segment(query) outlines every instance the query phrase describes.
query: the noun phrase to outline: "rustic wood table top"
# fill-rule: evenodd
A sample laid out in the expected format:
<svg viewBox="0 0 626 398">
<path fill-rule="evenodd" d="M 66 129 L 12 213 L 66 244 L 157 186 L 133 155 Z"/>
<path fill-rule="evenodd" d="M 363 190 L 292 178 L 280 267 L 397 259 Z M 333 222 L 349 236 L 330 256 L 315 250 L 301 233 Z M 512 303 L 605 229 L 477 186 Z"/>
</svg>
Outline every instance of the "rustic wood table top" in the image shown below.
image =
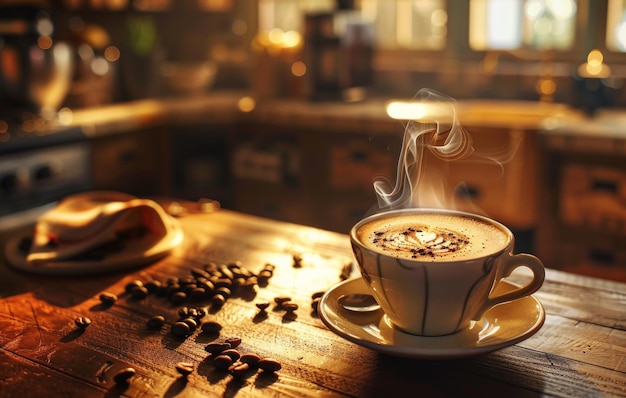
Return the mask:
<svg viewBox="0 0 626 398">
<path fill-rule="evenodd" d="M 191 208 L 179 218 L 184 230 L 184 240 L 170 255 L 150 265 L 122 272 L 80 277 L 35 275 L 15 270 L 3 261 L 0 265 L 0 397 L 61 396 L 88 397 L 305 396 L 397 396 L 411 392 L 415 396 L 555 396 L 567 397 L 626 396 L 626 284 L 584 277 L 549 269 L 544 285 L 534 296 L 546 310 L 545 322 L 537 332 L 517 343 L 479 355 L 440 358 L 391 355 L 349 340 L 330 330 L 315 311 L 314 294 L 328 291 L 344 279 L 358 278 L 358 271 L 349 272 L 352 259 L 348 236 L 298 225 L 283 223 L 224 210 L 204 214 Z M 235 274 L 231 278 L 231 293 L 222 305 L 197 291 L 171 288 L 212 280 L 200 270 L 210 271 L 227 286 L 227 271 L 218 266 L 228 264 Z M 173 327 L 182 317 L 194 317 L 198 324 L 219 324 L 220 331 L 211 331 L 208 326 Z M 149 327 L 148 321 L 159 314 L 166 320 L 162 327 Z M 223 343 L 231 343 L 231 351 L 219 354 L 208 353 Z M 219 355 L 243 356 L 228 370 L 228 359 L 216 360 Z M 184 377 L 176 368 L 182 362 L 191 366 L 191 373 Z M 119 297 L 110 305 L 99 298 L 105 292 Z M 81 329 L 75 321 L 81 317 L 91 319 L 91 324 Z M 125 381 L 119 373 L 128 367 L 134 370 Z M 129 288 L 139 279 L 147 290 Z M 275 304 L 279 297 L 289 298 L 289 305 Z M 174 296 L 174 291 L 185 291 L 188 297 Z M 257 306 L 264 303 L 271 304 L 263 311 Z M 221 284 L 213 277 L 215 290 Z M 261 272 L 273 268 L 271 275 Z"/>
</svg>

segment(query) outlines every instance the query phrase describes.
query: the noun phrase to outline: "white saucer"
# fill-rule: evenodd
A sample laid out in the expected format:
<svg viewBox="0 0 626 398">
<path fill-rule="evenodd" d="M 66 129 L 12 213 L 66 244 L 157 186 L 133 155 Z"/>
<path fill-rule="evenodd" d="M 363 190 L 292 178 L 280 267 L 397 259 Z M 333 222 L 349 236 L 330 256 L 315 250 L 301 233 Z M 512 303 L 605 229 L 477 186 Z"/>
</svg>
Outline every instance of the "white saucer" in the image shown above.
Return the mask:
<svg viewBox="0 0 626 398">
<path fill-rule="evenodd" d="M 473 322 L 469 328 L 451 335 L 432 337 L 424 337 L 408 334 L 394 328 L 381 310 L 368 313 L 357 313 L 346 310 L 338 305 L 338 298 L 346 294 L 360 293 L 368 295 L 369 291 L 364 281 L 360 277 L 339 283 L 324 294 L 320 302 L 318 310 L 321 319 L 329 329 L 348 340 L 365 347 L 387 354 L 406 357 L 432 359 L 466 357 L 494 351 L 520 342 L 531 336 L 541 328 L 545 319 L 545 312 L 543 306 L 533 295 L 498 305 L 488 310 L 479 321 Z M 502 281 L 495 291 L 503 291 L 513 288 L 512 284 Z"/>
<path fill-rule="evenodd" d="M 175 226 L 162 239 L 154 244 L 154 240 L 144 239 L 128 240 L 122 250 L 109 252 L 103 257 L 97 260 L 57 261 L 51 261 L 45 264 L 34 265 L 27 261 L 25 253 L 19 249 L 19 245 L 22 239 L 32 236 L 32 230 L 19 233 L 9 239 L 5 246 L 5 258 L 10 265 L 17 269 L 31 273 L 51 275 L 86 275 L 113 271 L 145 265 L 165 256 L 183 240 L 183 231 L 179 226 Z"/>
</svg>

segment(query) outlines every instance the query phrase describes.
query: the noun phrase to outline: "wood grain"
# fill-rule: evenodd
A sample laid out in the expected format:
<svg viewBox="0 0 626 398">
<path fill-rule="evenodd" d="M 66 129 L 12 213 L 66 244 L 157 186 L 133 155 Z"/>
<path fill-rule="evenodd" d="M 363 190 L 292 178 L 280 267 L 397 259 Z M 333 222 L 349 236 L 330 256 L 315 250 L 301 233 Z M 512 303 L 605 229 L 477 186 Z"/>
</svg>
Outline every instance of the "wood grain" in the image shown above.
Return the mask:
<svg viewBox="0 0 626 398">
<path fill-rule="evenodd" d="M 147 267 L 119 273 L 88 277 L 45 277 L 18 273 L 3 263 L 0 267 L 3 279 L 0 285 L 0 389 L 2 397 L 47 396 L 109 397 L 122 395 L 132 397 L 159 396 L 169 397 L 328 396 L 368 397 L 401 395 L 408 391 L 419 391 L 419 396 L 483 396 L 486 390 L 493 396 L 626 396 L 626 285 L 549 270 L 545 284 L 536 295 L 547 311 L 546 323 L 535 335 L 518 344 L 483 356 L 446 360 L 421 360 L 383 355 L 340 338 L 325 327 L 311 306 L 313 292 L 325 291 L 340 281 L 344 269 L 352 260 L 347 236 L 298 225 L 277 222 L 222 210 L 208 215 L 191 211 L 180 219 L 185 231 L 185 240 L 171 255 Z M 254 273 L 269 262 L 277 267 L 268 285 L 251 293 L 234 295 L 219 309 L 204 302 L 186 302 L 180 306 L 154 294 L 138 301 L 125 292 L 126 283 L 138 279 L 144 281 L 190 276 L 191 269 L 211 262 L 222 263 L 237 261 Z M 278 360 L 283 366 L 277 373 L 252 372 L 240 378 L 215 368 L 205 345 L 231 337 L 241 337 L 240 351 Z M 196 332 L 186 338 L 175 337 L 169 328 L 182 305 L 208 308 L 205 320 L 215 320 L 224 326 L 219 335 Z M 264 316 L 254 304 L 286 295 L 299 306 L 295 317 L 285 316 L 285 312 L 272 304 Z M 134 367 L 138 373 L 124 389 L 114 384 L 114 373 L 126 367 Z M 175 370 L 176 362 L 191 361 L 197 369 L 185 380 Z M 163 329 L 151 330 L 145 323 L 154 315 L 164 315 L 167 321 Z M 119 295 L 118 301 L 110 307 L 101 304 L 99 294 L 106 291 Z M 82 332 L 74 325 L 74 318 L 85 315 L 94 322 Z M 294 254 L 302 258 L 302 267 L 294 267 Z M 525 275 L 516 275 L 512 280 L 523 282 Z"/>
</svg>

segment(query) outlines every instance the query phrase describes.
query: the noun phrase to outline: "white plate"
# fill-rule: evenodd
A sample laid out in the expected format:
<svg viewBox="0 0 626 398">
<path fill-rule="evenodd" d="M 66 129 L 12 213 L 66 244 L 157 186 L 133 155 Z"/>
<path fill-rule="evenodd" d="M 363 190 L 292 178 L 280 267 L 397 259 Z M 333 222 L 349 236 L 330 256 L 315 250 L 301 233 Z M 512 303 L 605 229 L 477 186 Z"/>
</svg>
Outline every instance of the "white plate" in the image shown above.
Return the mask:
<svg viewBox="0 0 626 398">
<path fill-rule="evenodd" d="M 53 261 L 40 265 L 33 265 L 27 261 L 24 252 L 19 249 L 20 240 L 32 236 L 32 231 L 22 232 L 9 239 L 5 246 L 5 258 L 10 265 L 20 270 L 32 273 L 52 275 L 83 275 L 114 271 L 122 269 L 136 267 L 148 264 L 166 255 L 183 240 L 183 230 L 177 226 L 171 229 L 168 234 L 156 243 L 150 239 L 139 239 L 126 241 L 123 249 L 119 251 L 113 251 L 96 260 L 72 261 Z"/>
<path fill-rule="evenodd" d="M 394 328 L 381 310 L 369 313 L 356 313 L 341 308 L 338 304 L 338 298 L 345 294 L 361 293 L 368 294 L 369 290 L 361 277 L 342 282 L 332 288 L 322 297 L 318 310 L 321 319 L 329 329 L 348 340 L 365 347 L 387 354 L 406 357 L 431 359 L 464 357 L 487 353 L 515 344 L 531 336 L 541 328 L 545 319 L 545 312 L 543 306 L 533 295 L 498 305 L 488 310 L 479 321 L 472 322 L 469 328 L 451 335 L 432 337 L 425 337 L 408 334 Z M 501 291 L 513 288 L 512 284 L 502 281 L 495 290 Z"/>
</svg>

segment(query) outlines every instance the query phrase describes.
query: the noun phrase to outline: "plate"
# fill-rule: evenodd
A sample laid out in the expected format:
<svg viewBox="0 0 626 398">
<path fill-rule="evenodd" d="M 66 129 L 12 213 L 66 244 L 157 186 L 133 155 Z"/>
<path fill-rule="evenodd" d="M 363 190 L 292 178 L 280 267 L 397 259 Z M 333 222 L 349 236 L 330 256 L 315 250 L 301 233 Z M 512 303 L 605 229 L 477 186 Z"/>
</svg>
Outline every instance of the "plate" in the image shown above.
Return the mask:
<svg viewBox="0 0 626 398">
<path fill-rule="evenodd" d="M 112 251 L 97 259 L 91 260 L 75 260 L 53 261 L 40 265 L 34 265 L 28 262 L 24 253 L 19 247 L 21 240 L 32 236 L 32 230 L 22 232 L 17 234 L 8 240 L 5 246 L 5 257 L 9 265 L 17 269 L 31 273 L 51 275 L 86 275 L 113 271 L 145 265 L 165 256 L 183 240 L 183 231 L 179 226 L 175 226 L 160 240 L 155 243 L 153 239 L 136 239 L 126 241 L 123 249 L 118 251 Z"/>
<path fill-rule="evenodd" d="M 457 333 L 445 336 L 429 337 L 412 335 L 394 328 L 382 310 L 366 313 L 357 313 L 346 310 L 338 305 L 338 300 L 342 295 L 358 293 L 369 294 L 368 288 L 362 278 L 355 278 L 343 282 L 328 290 L 321 299 L 318 310 L 321 320 L 332 331 L 346 339 L 362 346 L 390 355 L 426 359 L 455 358 L 471 356 L 487 353 L 521 342 L 531 336 L 541 328 L 545 319 L 545 311 L 541 303 L 533 295 L 497 305 L 485 312 L 480 321 L 473 321 L 469 327 Z M 496 292 L 512 289 L 516 286 L 503 280 L 496 288 Z"/>
</svg>

